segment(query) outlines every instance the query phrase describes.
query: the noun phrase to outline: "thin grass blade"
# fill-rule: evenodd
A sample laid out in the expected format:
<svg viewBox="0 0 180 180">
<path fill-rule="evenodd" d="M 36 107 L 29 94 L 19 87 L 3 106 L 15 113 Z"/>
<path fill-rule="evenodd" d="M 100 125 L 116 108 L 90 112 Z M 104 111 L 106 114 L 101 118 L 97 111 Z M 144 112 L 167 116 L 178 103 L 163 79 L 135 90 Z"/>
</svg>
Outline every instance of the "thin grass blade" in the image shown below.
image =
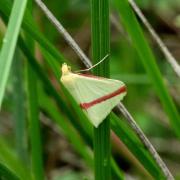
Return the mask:
<svg viewBox="0 0 180 180">
<path fill-rule="evenodd" d="M 28 180 L 32 180 L 32 175 L 28 172 L 30 172 L 28 168 L 23 164 L 19 158 L 18 159 L 15 153 L 14 153 L 4 141 L 3 139 L 0 139 L 0 160 L 2 164 L 6 166 L 14 172 L 15 172 L 18 177 L 23 180 L 26 179 Z"/>
<path fill-rule="evenodd" d="M 28 101 L 28 105 L 29 125 L 29 132 L 30 138 L 31 150 L 32 168 L 36 179 L 41 180 L 42 180 L 46 177 L 44 177 L 43 160 L 42 146 L 41 141 L 41 132 L 39 116 L 38 94 L 37 91 L 37 83 L 38 83 L 36 74 L 33 69 L 28 63 L 27 66 L 27 87 Z M 31 49 L 31 53 L 34 54 L 35 50 L 34 40 L 28 35 L 26 33 L 26 39 L 29 49 Z M 33 15 L 33 2 L 30 0 L 28 3 L 28 8 L 31 12 Z"/>
<path fill-rule="evenodd" d="M 110 35 L 109 30 L 110 32 L 109 21 L 109 0 L 92 0 L 91 3 L 91 22 L 92 44 L 92 58 L 94 62 L 92 63 L 96 64 L 108 54 L 110 54 Z M 110 132 L 110 120 L 108 116 L 98 127 L 99 128 L 94 128 L 94 152 L 95 174 L 95 180 L 107 180 L 111 179 L 111 174 L 110 159 L 111 153 Z M 95 67 L 93 71 L 95 75 L 109 77 L 109 62 L 107 57 L 106 61 L 102 62 L 99 66 Z"/>
<path fill-rule="evenodd" d="M 9 21 L 7 29 L 3 42 L 2 48 L 0 54 L 0 109 L 1 107 L 3 98 L 6 86 L 7 81 L 9 74 L 12 62 L 15 49 L 17 41 L 18 36 L 20 31 L 21 25 L 27 2 L 27 0 L 15 0 L 13 6 Z"/>
<path fill-rule="evenodd" d="M 20 180 L 20 178 L 12 171 L 4 165 L 5 164 L 0 163 L 0 178 L 10 179 L 9 180 L 11 179 L 12 180 Z"/>
</svg>

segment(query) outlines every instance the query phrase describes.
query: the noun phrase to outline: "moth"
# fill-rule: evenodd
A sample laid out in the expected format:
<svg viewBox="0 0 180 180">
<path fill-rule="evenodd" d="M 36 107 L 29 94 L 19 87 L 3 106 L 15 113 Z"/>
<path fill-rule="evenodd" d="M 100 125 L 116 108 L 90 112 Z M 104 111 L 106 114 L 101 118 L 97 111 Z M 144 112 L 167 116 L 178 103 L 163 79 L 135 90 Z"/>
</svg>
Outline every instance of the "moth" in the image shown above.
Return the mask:
<svg viewBox="0 0 180 180">
<path fill-rule="evenodd" d="M 89 119 L 92 124 L 97 128 L 101 122 L 105 119 L 114 107 L 123 99 L 127 92 L 126 87 L 124 83 L 118 80 L 110 79 L 91 75 L 76 73 L 71 72 L 71 69 L 65 62 L 62 66 L 62 75 L 60 80 L 66 88 L 74 98 L 85 113 Z"/>
</svg>

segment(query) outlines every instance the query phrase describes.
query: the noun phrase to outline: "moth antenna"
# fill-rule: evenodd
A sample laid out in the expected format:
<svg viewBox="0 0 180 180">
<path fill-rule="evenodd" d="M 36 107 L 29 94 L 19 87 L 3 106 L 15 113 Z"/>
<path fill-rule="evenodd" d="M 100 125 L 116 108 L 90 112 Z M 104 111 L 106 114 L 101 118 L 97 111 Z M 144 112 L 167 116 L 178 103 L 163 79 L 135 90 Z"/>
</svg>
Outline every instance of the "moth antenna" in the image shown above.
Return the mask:
<svg viewBox="0 0 180 180">
<path fill-rule="evenodd" d="M 111 54 L 107 54 L 107 55 L 103 57 L 100 61 L 89 68 L 82 70 L 75 71 L 76 73 L 80 72 L 84 72 L 89 71 L 101 63 L 105 60 L 106 60 L 106 58 Z"/>
</svg>

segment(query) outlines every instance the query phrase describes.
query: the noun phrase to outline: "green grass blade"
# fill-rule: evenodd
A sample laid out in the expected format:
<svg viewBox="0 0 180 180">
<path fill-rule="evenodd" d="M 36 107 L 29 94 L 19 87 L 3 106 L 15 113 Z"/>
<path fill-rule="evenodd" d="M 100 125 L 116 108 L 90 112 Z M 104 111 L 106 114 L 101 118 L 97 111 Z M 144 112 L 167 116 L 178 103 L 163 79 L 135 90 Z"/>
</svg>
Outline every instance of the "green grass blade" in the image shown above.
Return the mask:
<svg viewBox="0 0 180 180">
<path fill-rule="evenodd" d="M 20 180 L 20 178 L 12 171 L 4 165 L 5 164 L 0 163 L 0 179 L 3 178 L 4 180 L 4 178 L 8 180 Z"/>
<path fill-rule="evenodd" d="M 13 57 L 16 45 L 18 36 L 20 31 L 22 21 L 26 6 L 27 2 L 27 0 L 15 0 L 13 6 L 11 14 L 9 21 L 7 30 L 4 38 L 2 48 L 0 54 L 0 109 L 1 107 L 3 98 L 6 86 L 7 80 L 9 75 L 10 69 L 12 62 Z"/>
<path fill-rule="evenodd" d="M 58 63 L 62 63 L 65 62 L 65 58 L 59 52 L 46 38 L 38 29 L 33 21 L 30 11 L 27 9 L 26 13 L 25 13 L 22 25 L 22 28 L 28 33 L 31 38 L 35 40 L 39 43 L 42 48 L 47 49 L 48 49 L 48 52 L 52 54 L 54 58 L 54 60 L 58 62 Z M 5 20 L 7 21 L 9 16 L 12 5 L 12 3 L 10 1 L 6 0 L 1 0 L 0 3 L 0 10 L 4 19 Z"/>
<path fill-rule="evenodd" d="M 37 79 L 36 75 L 33 70 L 28 63 L 27 72 L 27 77 L 28 83 L 27 81 L 28 86 L 27 90 L 28 94 L 28 105 L 29 123 L 29 129 L 30 139 L 31 149 L 32 167 L 33 171 L 36 178 L 36 179 L 41 180 L 45 179 L 44 178 L 43 166 L 42 153 L 41 136 L 40 131 L 39 112 L 38 108 L 37 91 Z"/>
<path fill-rule="evenodd" d="M 148 74 L 152 82 L 160 100 L 164 108 L 164 109 L 169 117 L 170 122 L 172 126 L 175 131 L 176 135 L 180 138 L 180 117 L 176 108 L 175 104 L 174 104 L 165 84 L 164 84 L 162 76 L 155 60 L 155 58 L 152 51 L 149 46 L 143 34 L 143 32 L 136 18 L 129 5 L 127 0 L 115 0 L 116 4 L 116 6 L 122 19 L 123 23 L 131 38 L 134 46 L 139 54 L 139 56 L 144 66 L 144 67 Z"/>
<path fill-rule="evenodd" d="M 124 180 L 125 179 L 124 176 L 124 172 L 119 168 L 117 164 L 113 158 L 111 158 L 111 162 L 112 172 L 112 179 Z M 114 174 L 113 172 L 114 170 Z"/>
<path fill-rule="evenodd" d="M 4 141 L 5 140 L 0 139 L 0 159 L 1 163 L 10 169 L 14 172 L 15 172 L 18 177 L 23 180 L 25 179 L 29 180 L 33 179 L 32 178 L 31 174 L 30 174 L 28 169 L 24 165 L 19 158 L 17 158 L 16 154 L 10 149 Z"/>
<path fill-rule="evenodd" d="M 32 168 L 36 179 L 41 180 L 42 180 L 46 177 L 44 177 L 43 162 L 43 157 L 41 139 L 41 132 L 39 116 L 38 93 L 37 95 L 37 77 L 34 71 L 30 65 L 28 63 L 27 66 L 27 85 L 28 101 L 28 105 L 29 125 L 29 130 L 30 138 L 31 150 Z M 27 35 L 26 34 L 26 39 L 28 46 L 29 49 L 31 49 L 31 53 L 34 54 L 35 47 L 34 46 L 34 42 L 32 38 Z M 28 4 L 28 8 L 33 14 L 32 5 L 32 1 L 29 1 Z"/>
<path fill-rule="evenodd" d="M 91 18 L 92 40 L 92 58 L 94 62 L 93 61 L 94 64 L 98 62 L 104 57 L 108 54 L 110 53 L 110 45 L 109 24 L 109 0 L 92 0 L 91 3 Z M 98 128 L 94 128 L 94 151 L 95 173 L 95 179 L 98 180 L 107 180 L 111 179 L 111 174 L 110 159 L 111 153 L 110 132 L 110 120 L 108 116 L 99 126 Z M 94 69 L 94 71 L 95 75 L 109 77 L 109 63 L 107 59 L 106 61 L 102 63 Z"/>
</svg>

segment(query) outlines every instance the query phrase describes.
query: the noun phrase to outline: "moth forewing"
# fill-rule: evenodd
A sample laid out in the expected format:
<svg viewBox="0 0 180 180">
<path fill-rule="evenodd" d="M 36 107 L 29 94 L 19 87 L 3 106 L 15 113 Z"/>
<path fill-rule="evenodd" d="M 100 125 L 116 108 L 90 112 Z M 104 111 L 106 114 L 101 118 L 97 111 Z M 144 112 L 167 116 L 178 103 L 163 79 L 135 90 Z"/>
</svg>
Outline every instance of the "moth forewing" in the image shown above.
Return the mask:
<svg viewBox="0 0 180 180">
<path fill-rule="evenodd" d="M 61 81 L 67 89 L 70 92 L 82 109 L 86 114 L 93 125 L 96 127 L 102 122 L 111 111 L 123 98 L 126 94 L 126 87 L 123 82 L 116 80 L 98 77 L 90 75 L 84 75 L 72 73 L 66 64 L 63 64 L 62 69 L 62 74 Z"/>
</svg>

